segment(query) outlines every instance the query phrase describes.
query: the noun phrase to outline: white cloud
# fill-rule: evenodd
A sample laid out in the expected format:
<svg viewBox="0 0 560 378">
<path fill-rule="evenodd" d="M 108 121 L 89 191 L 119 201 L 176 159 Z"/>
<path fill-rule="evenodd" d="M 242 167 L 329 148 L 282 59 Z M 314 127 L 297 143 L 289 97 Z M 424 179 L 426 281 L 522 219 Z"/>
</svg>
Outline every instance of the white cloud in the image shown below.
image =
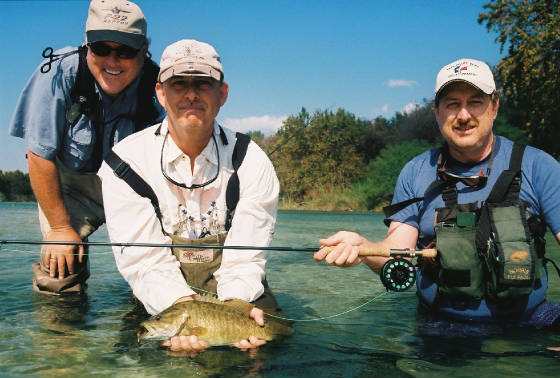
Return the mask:
<svg viewBox="0 0 560 378">
<path fill-rule="evenodd" d="M 220 122 L 224 126 L 232 130 L 241 132 L 254 131 L 261 131 L 266 135 L 275 133 L 280 128 L 288 116 L 280 116 L 278 117 L 265 115 L 263 116 L 254 116 L 242 118 L 227 118 Z"/>
<path fill-rule="evenodd" d="M 387 86 L 392 87 L 411 87 L 419 85 L 418 81 L 413 80 L 399 79 L 389 79 L 386 83 Z"/>
<path fill-rule="evenodd" d="M 390 107 L 390 105 L 388 104 L 384 104 L 379 108 L 373 108 L 372 112 L 374 117 L 376 117 L 382 115 L 387 115 L 389 111 Z"/>
<path fill-rule="evenodd" d="M 401 109 L 401 113 L 406 114 L 408 114 L 414 111 L 420 107 L 420 104 L 416 103 L 408 103 Z"/>
</svg>

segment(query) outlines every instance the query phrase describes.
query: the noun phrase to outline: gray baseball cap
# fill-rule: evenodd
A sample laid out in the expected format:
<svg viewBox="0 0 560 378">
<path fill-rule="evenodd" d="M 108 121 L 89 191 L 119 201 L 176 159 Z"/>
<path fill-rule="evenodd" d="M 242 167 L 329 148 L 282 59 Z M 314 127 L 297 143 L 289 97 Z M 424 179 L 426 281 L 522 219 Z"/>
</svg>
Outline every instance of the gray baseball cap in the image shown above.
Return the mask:
<svg viewBox="0 0 560 378">
<path fill-rule="evenodd" d="M 86 43 L 92 43 L 100 41 L 108 41 L 115 42 L 129 46 L 136 49 L 140 49 L 146 44 L 147 26 L 146 20 L 141 10 L 137 5 L 130 1 L 124 0 L 92 0 L 89 7 L 88 16 L 86 23 Z"/>
<path fill-rule="evenodd" d="M 219 81 L 223 80 L 223 68 L 218 54 L 212 46 L 206 43 L 190 39 L 186 39 L 175 42 L 164 49 L 160 63 L 160 71 L 158 81 L 163 82 L 174 76 L 189 76 L 210 77 Z"/>
</svg>

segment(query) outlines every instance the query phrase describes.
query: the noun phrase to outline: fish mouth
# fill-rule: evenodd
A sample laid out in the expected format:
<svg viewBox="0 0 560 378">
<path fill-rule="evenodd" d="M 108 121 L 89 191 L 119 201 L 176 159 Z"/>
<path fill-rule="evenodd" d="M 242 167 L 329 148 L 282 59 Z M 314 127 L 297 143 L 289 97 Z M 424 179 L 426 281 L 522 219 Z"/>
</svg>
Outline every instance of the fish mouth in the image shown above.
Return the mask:
<svg viewBox="0 0 560 378">
<path fill-rule="evenodd" d="M 137 335 L 138 343 L 147 338 L 149 334 L 149 330 L 145 327 L 143 326 L 138 330 Z"/>
<path fill-rule="evenodd" d="M 139 343 L 145 340 L 163 341 L 168 340 L 179 332 L 174 333 L 162 332 L 154 329 L 148 325 L 142 325 L 141 323 L 140 328 L 137 332 L 137 339 Z"/>
</svg>

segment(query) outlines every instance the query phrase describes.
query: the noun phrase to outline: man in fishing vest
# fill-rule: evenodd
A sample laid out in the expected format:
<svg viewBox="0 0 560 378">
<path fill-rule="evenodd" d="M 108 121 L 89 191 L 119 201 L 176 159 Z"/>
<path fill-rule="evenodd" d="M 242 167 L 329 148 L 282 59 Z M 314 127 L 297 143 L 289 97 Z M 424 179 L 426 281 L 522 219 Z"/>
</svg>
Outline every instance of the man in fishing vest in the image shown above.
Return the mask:
<svg viewBox="0 0 560 378">
<path fill-rule="evenodd" d="M 229 86 L 224 80 L 224 73 L 220 57 L 211 45 L 194 40 L 180 40 L 167 47 L 162 54 L 156 94 L 168 113 L 163 122 L 133 135 L 115 146 L 100 169 L 108 230 L 111 240 L 116 243 L 151 243 L 149 247 L 114 247 L 114 255 L 118 269 L 149 313 L 156 314 L 177 302 L 194 299 L 197 293 L 216 293 L 220 300 L 238 299 L 255 304 L 268 311 L 275 311 L 276 305 L 265 280 L 266 252 L 262 250 L 196 249 L 196 245 L 268 246 L 272 239 L 278 204 L 279 185 L 274 168 L 267 156 L 247 135 L 233 132 L 219 125 L 215 119 L 228 96 Z M 209 346 L 194 336 L 175 336 L 168 345 L 174 350 L 199 351 Z M 250 305 L 246 310 L 258 324 L 263 325 L 263 310 Z M 241 348 L 252 348 L 263 344 L 264 340 L 252 338 L 235 344 Z M 192 244 L 193 248 L 170 248 L 172 244 Z"/>
<path fill-rule="evenodd" d="M 134 2 L 120 0 L 92 0 L 89 6 L 84 45 L 76 49 L 67 47 L 53 53 L 52 47 L 45 49 L 43 56 L 48 58 L 32 75 L 21 94 L 10 125 L 10 135 L 26 138 L 28 149 L 27 155 L 31 184 L 39 206 L 39 220 L 44 240 L 50 242 L 82 242 L 105 221 L 100 182 L 96 174 L 104 156 L 114 143 L 133 133 L 161 120 L 164 112 L 155 99 L 154 89 L 159 67 L 148 58 L 147 22 L 141 10 Z M 33 289 L 41 293 L 62 294 L 83 292 L 89 273 L 87 261 L 87 249 L 81 245 L 43 245 L 40 262 L 33 265 Z"/>
<path fill-rule="evenodd" d="M 443 67 L 436 78 L 434 113 L 445 143 L 442 147 L 425 152 L 409 161 L 401 172 L 396 185 L 392 206 L 386 209 L 388 233 L 384 241 L 372 242 L 355 233 L 342 231 L 320 241 L 322 246 L 336 246 L 330 254 L 326 248 L 315 253 L 314 259 L 341 266 L 351 266 L 363 262 L 378 274 L 387 258 L 378 257 L 358 257 L 359 246 L 366 246 L 381 249 L 430 248 L 435 244 L 438 256 L 434 259 L 421 259 L 417 282 L 417 290 L 421 311 L 432 316 L 471 322 L 494 322 L 530 325 L 538 328 L 559 326 L 560 304 L 545 301 L 548 281 L 545 263 L 544 234 L 547 226 L 560 241 L 560 196 L 556 193 L 560 187 L 560 164 L 548 154 L 536 148 L 521 146 L 493 133 L 492 127 L 498 112 L 499 101 L 491 69 L 483 62 L 471 59 L 460 59 Z"/>
</svg>

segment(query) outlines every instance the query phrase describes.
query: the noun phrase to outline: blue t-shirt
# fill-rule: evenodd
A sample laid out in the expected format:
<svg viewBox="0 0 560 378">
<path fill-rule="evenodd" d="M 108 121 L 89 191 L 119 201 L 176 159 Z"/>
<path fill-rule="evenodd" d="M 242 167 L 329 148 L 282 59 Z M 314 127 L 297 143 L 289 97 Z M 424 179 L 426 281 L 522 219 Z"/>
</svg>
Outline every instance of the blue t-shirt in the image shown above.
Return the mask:
<svg viewBox="0 0 560 378">
<path fill-rule="evenodd" d="M 560 196 L 556 193 L 560 187 L 560 164 L 551 156 L 543 151 L 528 146 L 525 150 L 522 162 L 522 179 L 520 199 L 529 203 L 531 213 L 542 217 L 554 235 L 560 231 Z M 395 189 L 393 203 L 424 196 L 425 191 L 432 182 L 437 179 L 437 162 L 440 150 L 436 148 L 414 158 L 406 164 L 399 176 Z M 435 238 L 435 209 L 445 207 L 441 193 L 434 191 L 422 201 L 413 204 L 392 215 L 389 220 L 408 224 L 419 229 L 418 248 L 426 248 Z M 513 146 L 513 142 L 503 137 L 496 136 L 494 159 L 486 186 L 479 188 L 468 187 L 462 183 L 457 183 L 458 203 L 478 202 L 478 206 L 486 199 L 502 171 L 508 169 Z M 417 284 L 420 299 L 432 305 L 438 286 L 420 273 Z M 486 173 L 489 157 L 481 162 L 472 165 L 456 163 L 446 168 L 460 175 L 477 175 L 481 170 Z M 469 318 L 486 317 L 497 311 L 488 309 L 495 305 L 484 301 L 469 307 L 463 311 L 459 311 L 456 315 L 463 313 Z M 533 309 L 545 296 L 547 281 L 545 277 L 536 284 L 538 288 L 524 305 L 524 312 Z"/>
<path fill-rule="evenodd" d="M 53 62 L 49 72 L 43 74 L 38 66 L 26 84 L 20 96 L 11 121 L 9 131 L 10 135 L 26 139 L 28 149 L 37 155 L 49 160 L 59 159 L 66 167 L 79 172 L 92 172 L 94 169 L 92 156 L 94 149 L 96 135 L 89 119 L 84 114 L 72 128 L 66 119 L 66 114 L 71 105 L 70 92 L 75 82 L 78 69 L 79 55 L 75 53 Z M 103 111 L 104 128 L 103 139 L 103 157 L 113 145 L 133 133 L 137 101 L 137 91 L 140 80 L 140 74 L 129 86 L 114 99 L 106 95 L 96 84 L 95 88 L 101 100 Z M 66 47 L 55 52 L 58 55 L 77 50 L 77 48 Z M 156 104 L 160 113 L 159 120 L 163 119 L 164 111 L 159 104 Z"/>
</svg>

